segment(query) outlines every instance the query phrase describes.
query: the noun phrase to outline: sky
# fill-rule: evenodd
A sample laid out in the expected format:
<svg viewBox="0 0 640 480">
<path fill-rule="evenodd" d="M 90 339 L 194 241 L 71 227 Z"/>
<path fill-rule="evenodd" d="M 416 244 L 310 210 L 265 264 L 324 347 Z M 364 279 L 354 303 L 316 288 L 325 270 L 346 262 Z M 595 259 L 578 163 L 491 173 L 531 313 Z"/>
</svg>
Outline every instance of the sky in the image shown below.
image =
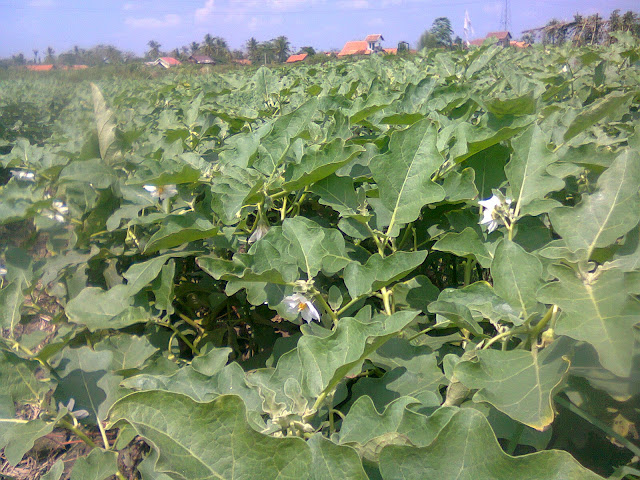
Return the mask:
<svg viewBox="0 0 640 480">
<path fill-rule="evenodd" d="M 122 50 L 142 54 L 148 50 L 147 43 L 151 40 L 158 41 L 165 52 L 200 40 L 207 34 L 224 37 L 232 48 L 242 48 L 251 36 L 263 42 L 281 35 L 287 36 L 294 50 L 309 45 L 319 50 L 340 49 L 347 40 L 362 40 L 369 33 L 381 33 L 385 40 L 382 46 L 395 47 L 399 41 L 406 41 L 415 46 L 421 34 L 431 26 L 435 18 L 445 16 L 451 20 L 454 34 L 463 37 L 464 14 L 468 10 L 474 32 L 470 39 L 484 37 L 487 32 L 501 29 L 500 21 L 506 1 L 510 3 L 510 32 L 517 39 L 523 30 L 543 25 L 553 18 L 570 20 L 576 12 L 586 15 L 598 13 L 606 17 L 615 9 L 640 11 L 638 0 L 117 0 L 110 1 L 88 0 L 0 0 L 0 57 L 7 57 L 21 52 L 30 59 L 35 48 L 42 52 L 50 46 L 59 54 L 76 46 L 86 49 L 98 44 L 111 44 Z"/>
</svg>

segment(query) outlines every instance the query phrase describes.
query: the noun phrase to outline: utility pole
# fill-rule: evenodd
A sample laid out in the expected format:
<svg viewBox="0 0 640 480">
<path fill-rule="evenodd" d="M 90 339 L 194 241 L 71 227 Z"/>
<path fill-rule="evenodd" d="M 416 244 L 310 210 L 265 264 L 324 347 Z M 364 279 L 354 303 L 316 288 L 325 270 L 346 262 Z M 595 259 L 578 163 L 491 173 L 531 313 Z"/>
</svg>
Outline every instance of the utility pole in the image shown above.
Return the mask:
<svg viewBox="0 0 640 480">
<path fill-rule="evenodd" d="M 500 24 L 501 22 L 501 29 L 504 31 L 509 31 L 511 26 L 510 0 L 505 0 L 505 3 L 502 11 Z"/>
</svg>

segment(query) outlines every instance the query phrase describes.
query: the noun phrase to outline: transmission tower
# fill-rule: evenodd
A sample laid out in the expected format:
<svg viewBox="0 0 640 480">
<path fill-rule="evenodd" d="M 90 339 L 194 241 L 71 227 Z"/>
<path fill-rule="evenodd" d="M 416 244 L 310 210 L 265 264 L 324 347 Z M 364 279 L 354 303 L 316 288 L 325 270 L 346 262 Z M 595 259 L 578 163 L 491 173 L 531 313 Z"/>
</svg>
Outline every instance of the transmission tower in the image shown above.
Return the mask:
<svg viewBox="0 0 640 480">
<path fill-rule="evenodd" d="M 501 16 L 500 24 L 503 31 L 510 31 L 511 21 L 510 0 L 505 0 L 504 6 L 502 11 Z"/>
</svg>

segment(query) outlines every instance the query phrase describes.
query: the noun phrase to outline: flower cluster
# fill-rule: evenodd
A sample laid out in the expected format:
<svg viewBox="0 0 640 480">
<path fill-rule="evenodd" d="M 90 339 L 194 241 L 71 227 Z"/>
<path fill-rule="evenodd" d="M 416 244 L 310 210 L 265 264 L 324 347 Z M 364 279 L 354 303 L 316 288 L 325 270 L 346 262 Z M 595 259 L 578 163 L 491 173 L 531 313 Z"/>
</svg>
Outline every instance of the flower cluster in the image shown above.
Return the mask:
<svg viewBox="0 0 640 480">
<path fill-rule="evenodd" d="M 61 223 L 65 223 L 65 216 L 69 214 L 69 209 L 64 202 L 55 199 L 52 203 L 52 209 L 50 210 L 48 209 L 43 211 L 44 216 L 51 219 Z"/>
<path fill-rule="evenodd" d="M 16 180 L 30 182 L 35 182 L 35 173 L 30 171 L 14 170 L 10 170 L 12 177 L 16 179 Z"/>
</svg>

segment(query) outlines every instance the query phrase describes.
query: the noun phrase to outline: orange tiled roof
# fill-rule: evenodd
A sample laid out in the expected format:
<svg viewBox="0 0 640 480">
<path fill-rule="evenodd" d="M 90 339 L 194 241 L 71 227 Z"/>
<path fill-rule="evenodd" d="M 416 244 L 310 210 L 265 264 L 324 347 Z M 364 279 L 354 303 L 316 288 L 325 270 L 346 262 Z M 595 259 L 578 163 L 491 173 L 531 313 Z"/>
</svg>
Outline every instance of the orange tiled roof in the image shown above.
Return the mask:
<svg viewBox="0 0 640 480">
<path fill-rule="evenodd" d="M 486 36 L 485 38 L 495 37 L 499 40 L 501 40 L 505 39 L 508 35 L 510 38 L 510 33 L 507 31 L 497 31 L 493 32 L 489 32 Z"/>
<path fill-rule="evenodd" d="M 53 69 L 55 65 L 49 64 L 45 64 L 41 65 L 27 65 L 26 69 L 33 71 L 49 71 Z"/>
<path fill-rule="evenodd" d="M 482 46 L 485 40 L 484 38 L 480 38 L 482 39 L 477 39 L 470 41 L 470 44 L 476 46 Z"/>
<path fill-rule="evenodd" d="M 181 62 L 178 60 L 172 57 L 160 57 L 160 59 L 170 65 L 181 65 Z"/>
<path fill-rule="evenodd" d="M 343 48 L 338 54 L 339 57 L 349 55 L 363 54 L 367 53 L 368 45 L 367 41 L 349 41 L 351 42 L 346 42 Z"/>
<path fill-rule="evenodd" d="M 73 65 L 72 68 L 74 70 L 79 70 L 86 69 L 89 67 L 86 65 L 79 64 L 81 65 Z"/>
<path fill-rule="evenodd" d="M 514 40 L 510 41 L 510 45 L 519 48 L 526 48 L 530 47 L 530 44 L 522 41 L 512 41 Z"/>
<path fill-rule="evenodd" d="M 302 61 L 306 58 L 307 58 L 308 54 L 307 53 L 303 53 L 301 54 L 291 55 L 286 61 L 286 63 L 293 63 L 297 62 Z"/>
<path fill-rule="evenodd" d="M 397 48 L 383 48 L 384 52 L 388 54 L 397 54 Z"/>
<path fill-rule="evenodd" d="M 374 42 L 380 40 L 384 40 L 383 36 L 380 34 L 369 34 L 371 35 L 367 35 L 365 39 L 366 42 Z"/>
</svg>

